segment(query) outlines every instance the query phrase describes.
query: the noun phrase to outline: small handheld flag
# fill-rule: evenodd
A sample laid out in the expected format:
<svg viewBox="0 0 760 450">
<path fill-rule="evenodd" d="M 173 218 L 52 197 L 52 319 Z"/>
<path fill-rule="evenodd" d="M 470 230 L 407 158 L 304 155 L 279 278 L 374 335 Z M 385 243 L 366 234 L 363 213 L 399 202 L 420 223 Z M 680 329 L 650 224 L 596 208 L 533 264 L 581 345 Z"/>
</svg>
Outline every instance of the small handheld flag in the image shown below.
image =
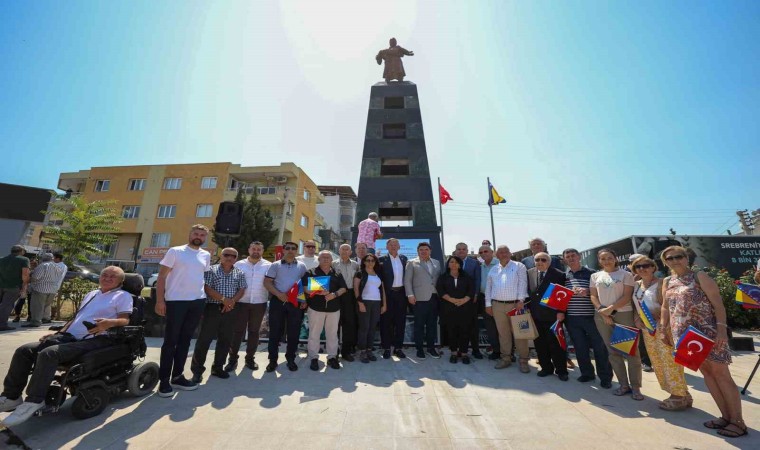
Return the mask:
<svg viewBox="0 0 760 450">
<path fill-rule="evenodd" d="M 689 326 L 679 339 L 675 347 L 674 358 L 675 362 L 696 372 L 712 350 L 715 342 L 693 326 Z"/>
<path fill-rule="evenodd" d="M 573 291 L 563 286 L 552 283 L 550 283 L 543 296 L 540 302 L 541 305 L 561 312 L 566 312 L 570 300 L 573 296 Z"/>
<path fill-rule="evenodd" d="M 610 339 L 610 346 L 624 354 L 629 355 L 635 355 L 638 346 L 639 334 L 639 330 L 635 328 L 619 324 L 615 324 L 613 332 Z"/>
<path fill-rule="evenodd" d="M 443 186 L 439 184 L 439 196 L 440 202 L 441 204 L 445 204 L 449 201 L 453 201 L 453 199 L 448 192 Z"/>
<path fill-rule="evenodd" d="M 317 295 L 320 291 L 329 290 L 330 278 L 329 276 L 321 276 L 317 277 L 309 277 L 307 280 L 307 285 L 304 290 L 309 293 L 310 297 Z"/>
<path fill-rule="evenodd" d="M 563 350 L 567 350 L 567 343 L 563 327 L 561 321 L 557 321 L 549 328 L 553 333 L 557 339 L 560 346 Z"/>
<path fill-rule="evenodd" d="M 506 203 L 506 199 L 500 196 L 496 190 L 490 182 L 488 183 L 489 189 L 489 198 L 488 202 L 489 206 L 497 205 L 498 204 L 502 203 Z"/>
<path fill-rule="evenodd" d="M 506 313 L 508 317 L 509 316 L 513 316 L 522 315 L 526 313 L 526 309 L 525 308 L 519 309 L 516 308 Z"/>
<path fill-rule="evenodd" d="M 638 302 L 637 300 L 636 304 L 639 317 L 650 335 L 655 335 L 656 329 L 656 322 L 651 312 L 644 301 Z"/>
<path fill-rule="evenodd" d="M 736 303 L 746 309 L 760 309 L 760 286 L 737 282 Z"/>
<path fill-rule="evenodd" d="M 288 296 L 288 302 L 297 307 L 300 300 L 301 301 L 305 301 L 304 290 L 303 292 L 303 287 L 300 281 L 298 281 L 290 288 L 287 294 Z"/>
</svg>

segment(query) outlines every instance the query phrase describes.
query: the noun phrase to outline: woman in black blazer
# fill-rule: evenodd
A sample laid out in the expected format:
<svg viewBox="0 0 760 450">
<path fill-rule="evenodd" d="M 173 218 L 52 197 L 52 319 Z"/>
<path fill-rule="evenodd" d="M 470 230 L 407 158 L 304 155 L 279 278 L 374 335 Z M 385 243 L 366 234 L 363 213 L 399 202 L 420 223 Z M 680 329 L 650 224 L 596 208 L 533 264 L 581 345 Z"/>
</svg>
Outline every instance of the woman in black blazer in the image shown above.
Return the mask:
<svg viewBox="0 0 760 450">
<path fill-rule="evenodd" d="M 446 265 L 446 271 L 439 277 L 436 286 L 439 296 L 442 300 L 441 306 L 443 318 L 447 328 L 451 351 L 450 362 L 455 364 L 461 357 L 463 364 L 470 364 L 470 359 L 467 353 L 470 334 L 473 325 L 472 321 L 475 305 L 471 296 L 473 280 L 462 270 L 463 260 L 456 256 L 449 256 Z"/>
</svg>

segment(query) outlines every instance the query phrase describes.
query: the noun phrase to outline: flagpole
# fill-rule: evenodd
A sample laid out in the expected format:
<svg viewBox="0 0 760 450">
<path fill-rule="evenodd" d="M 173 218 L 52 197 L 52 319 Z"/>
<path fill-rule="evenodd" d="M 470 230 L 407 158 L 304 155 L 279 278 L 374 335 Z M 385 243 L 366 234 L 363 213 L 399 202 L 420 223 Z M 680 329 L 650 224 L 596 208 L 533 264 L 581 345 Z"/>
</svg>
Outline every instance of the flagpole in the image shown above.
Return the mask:
<svg viewBox="0 0 760 450">
<path fill-rule="evenodd" d="M 493 206 L 491 201 L 489 201 L 489 208 L 491 224 L 492 236 L 492 242 L 493 248 L 496 248 L 495 233 L 493 215 L 492 206 Z M 490 177 L 487 177 L 488 191 L 489 198 L 490 200 L 492 194 L 491 189 Z"/>
<path fill-rule="evenodd" d="M 440 177 L 438 177 L 438 181 L 439 205 L 439 209 L 441 221 L 441 238 L 442 252 L 442 256 L 445 260 L 446 253 L 445 255 L 444 233 L 444 227 L 442 209 L 442 205 L 440 197 L 441 193 L 441 190 Z"/>
</svg>

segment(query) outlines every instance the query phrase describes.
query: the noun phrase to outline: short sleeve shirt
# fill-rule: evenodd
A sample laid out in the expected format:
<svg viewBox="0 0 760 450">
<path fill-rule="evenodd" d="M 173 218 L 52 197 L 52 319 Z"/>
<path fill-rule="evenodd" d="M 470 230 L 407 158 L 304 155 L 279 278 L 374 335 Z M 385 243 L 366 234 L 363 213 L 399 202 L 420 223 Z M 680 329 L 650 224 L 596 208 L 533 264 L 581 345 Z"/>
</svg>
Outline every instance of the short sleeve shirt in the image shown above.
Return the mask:
<svg viewBox="0 0 760 450">
<path fill-rule="evenodd" d="M 133 309 L 133 300 L 131 295 L 126 291 L 119 289 L 115 289 L 105 293 L 98 289 L 88 293 L 83 300 L 78 312 L 73 320 L 71 325 L 66 331 L 78 339 L 84 338 L 88 333 L 82 321 L 86 321 L 94 323 L 96 319 L 116 319 L 119 314 L 127 313 L 131 314 Z"/>
<path fill-rule="evenodd" d="M 256 264 L 251 263 L 246 257 L 246 259 L 236 262 L 235 266 L 244 272 L 246 276 L 246 282 L 247 286 L 245 295 L 240 299 L 239 303 L 246 303 L 257 304 L 266 303 L 268 299 L 268 293 L 263 285 L 263 281 L 268 270 L 272 263 L 264 259 L 260 259 Z"/>
<path fill-rule="evenodd" d="M 303 262 L 295 260 L 291 263 L 289 263 L 283 260 L 273 262 L 267 271 L 266 278 L 272 279 L 275 289 L 283 293 L 287 293 L 295 283 L 302 281 L 301 279 L 307 270 Z"/>
<path fill-rule="evenodd" d="M 375 242 L 377 234 L 380 230 L 379 223 L 371 219 L 367 218 L 359 223 L 358 228 L 357 243 L 364 243 L 370 248 L 375 248 Z"/>
<path fill-rule="evenodd" d="M 226 298 L 232 298 L 241 289 L 246 289 L 247 286 L 245 273 L 240 269 L 233 266 L 229 272 L 225 272 L 220 263 L 211 267 L 211 269 L 204 274 L 205 284 Z M 209 297 L 206 303 L 221 303 Z"/>
<path fill-rule="evenodd" d="M 21 288 L 23 284 L 22 275 L 22 270 L 25 268 L 29 268 L 30 264 L 29 259 L 23 256 L 17 255 L 9 255 L 0 259 L 0 289 L 17 289 Z"/>
<path fill-rule="evenodd" d="M 609 273 L 605 271 L 596 272 L 591 275 L 590 282 L 590 287 L 596 287 L 599 300 L 603 306 L 610 306 L 619 300 L 623 295 L 625 286 L 635 286 L 634 278 L 632 274 L 622 269 L 619 269 L 614 272 Z M 629 303 L 618 310 L 622 312 L 632 311 L 632 307 Z"/>
<path fill-rule="evenodd" d="M 194 249 L 186 245 L 169 248 L 159 265 L 168 267 L 172 269 L 166 279 L 165 301 L 189 301 L 206 298 L 204 287 L 204 273 L 211 268 L 209 251 L 201 249 Z"/>
</svg>

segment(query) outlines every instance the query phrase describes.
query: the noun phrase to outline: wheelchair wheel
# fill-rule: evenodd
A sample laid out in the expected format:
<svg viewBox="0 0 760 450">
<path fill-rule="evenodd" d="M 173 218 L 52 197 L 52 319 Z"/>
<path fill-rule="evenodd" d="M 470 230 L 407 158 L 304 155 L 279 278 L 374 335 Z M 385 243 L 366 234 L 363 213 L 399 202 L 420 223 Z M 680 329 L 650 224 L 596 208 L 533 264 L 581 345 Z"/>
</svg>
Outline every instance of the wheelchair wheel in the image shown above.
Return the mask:
<svg viewBox="0 0 760 450">
<path fill-rule="evenodd" d="M 159 380 L 159 367 L 157 363 L 153 362 L 142 362 L 134 367 L 127 381 L 128 391 L 134 396 L 139 397 L 147 395 L 154 390 Z"/>
<path fill-rule="evenodd" d="M 61 386 L 57 385 L 51 385 L 48 389 L 46 395 L 45 402 L 47 406 L 54 407 L 59 407 L 65 402 L 66 398 L 66 393 Z"/>
<path fill-rule="evenodd" d="M 71 411 L 73 416 L 78 419 L 85 419 L 97 416 L 104 410 L 108 403 L 109 399 L 109 395 L 107 391 L 101 387 L 93 387 L 83 391 L 79 391 L 77 396 L 72 405 Z"/>
</svg>

